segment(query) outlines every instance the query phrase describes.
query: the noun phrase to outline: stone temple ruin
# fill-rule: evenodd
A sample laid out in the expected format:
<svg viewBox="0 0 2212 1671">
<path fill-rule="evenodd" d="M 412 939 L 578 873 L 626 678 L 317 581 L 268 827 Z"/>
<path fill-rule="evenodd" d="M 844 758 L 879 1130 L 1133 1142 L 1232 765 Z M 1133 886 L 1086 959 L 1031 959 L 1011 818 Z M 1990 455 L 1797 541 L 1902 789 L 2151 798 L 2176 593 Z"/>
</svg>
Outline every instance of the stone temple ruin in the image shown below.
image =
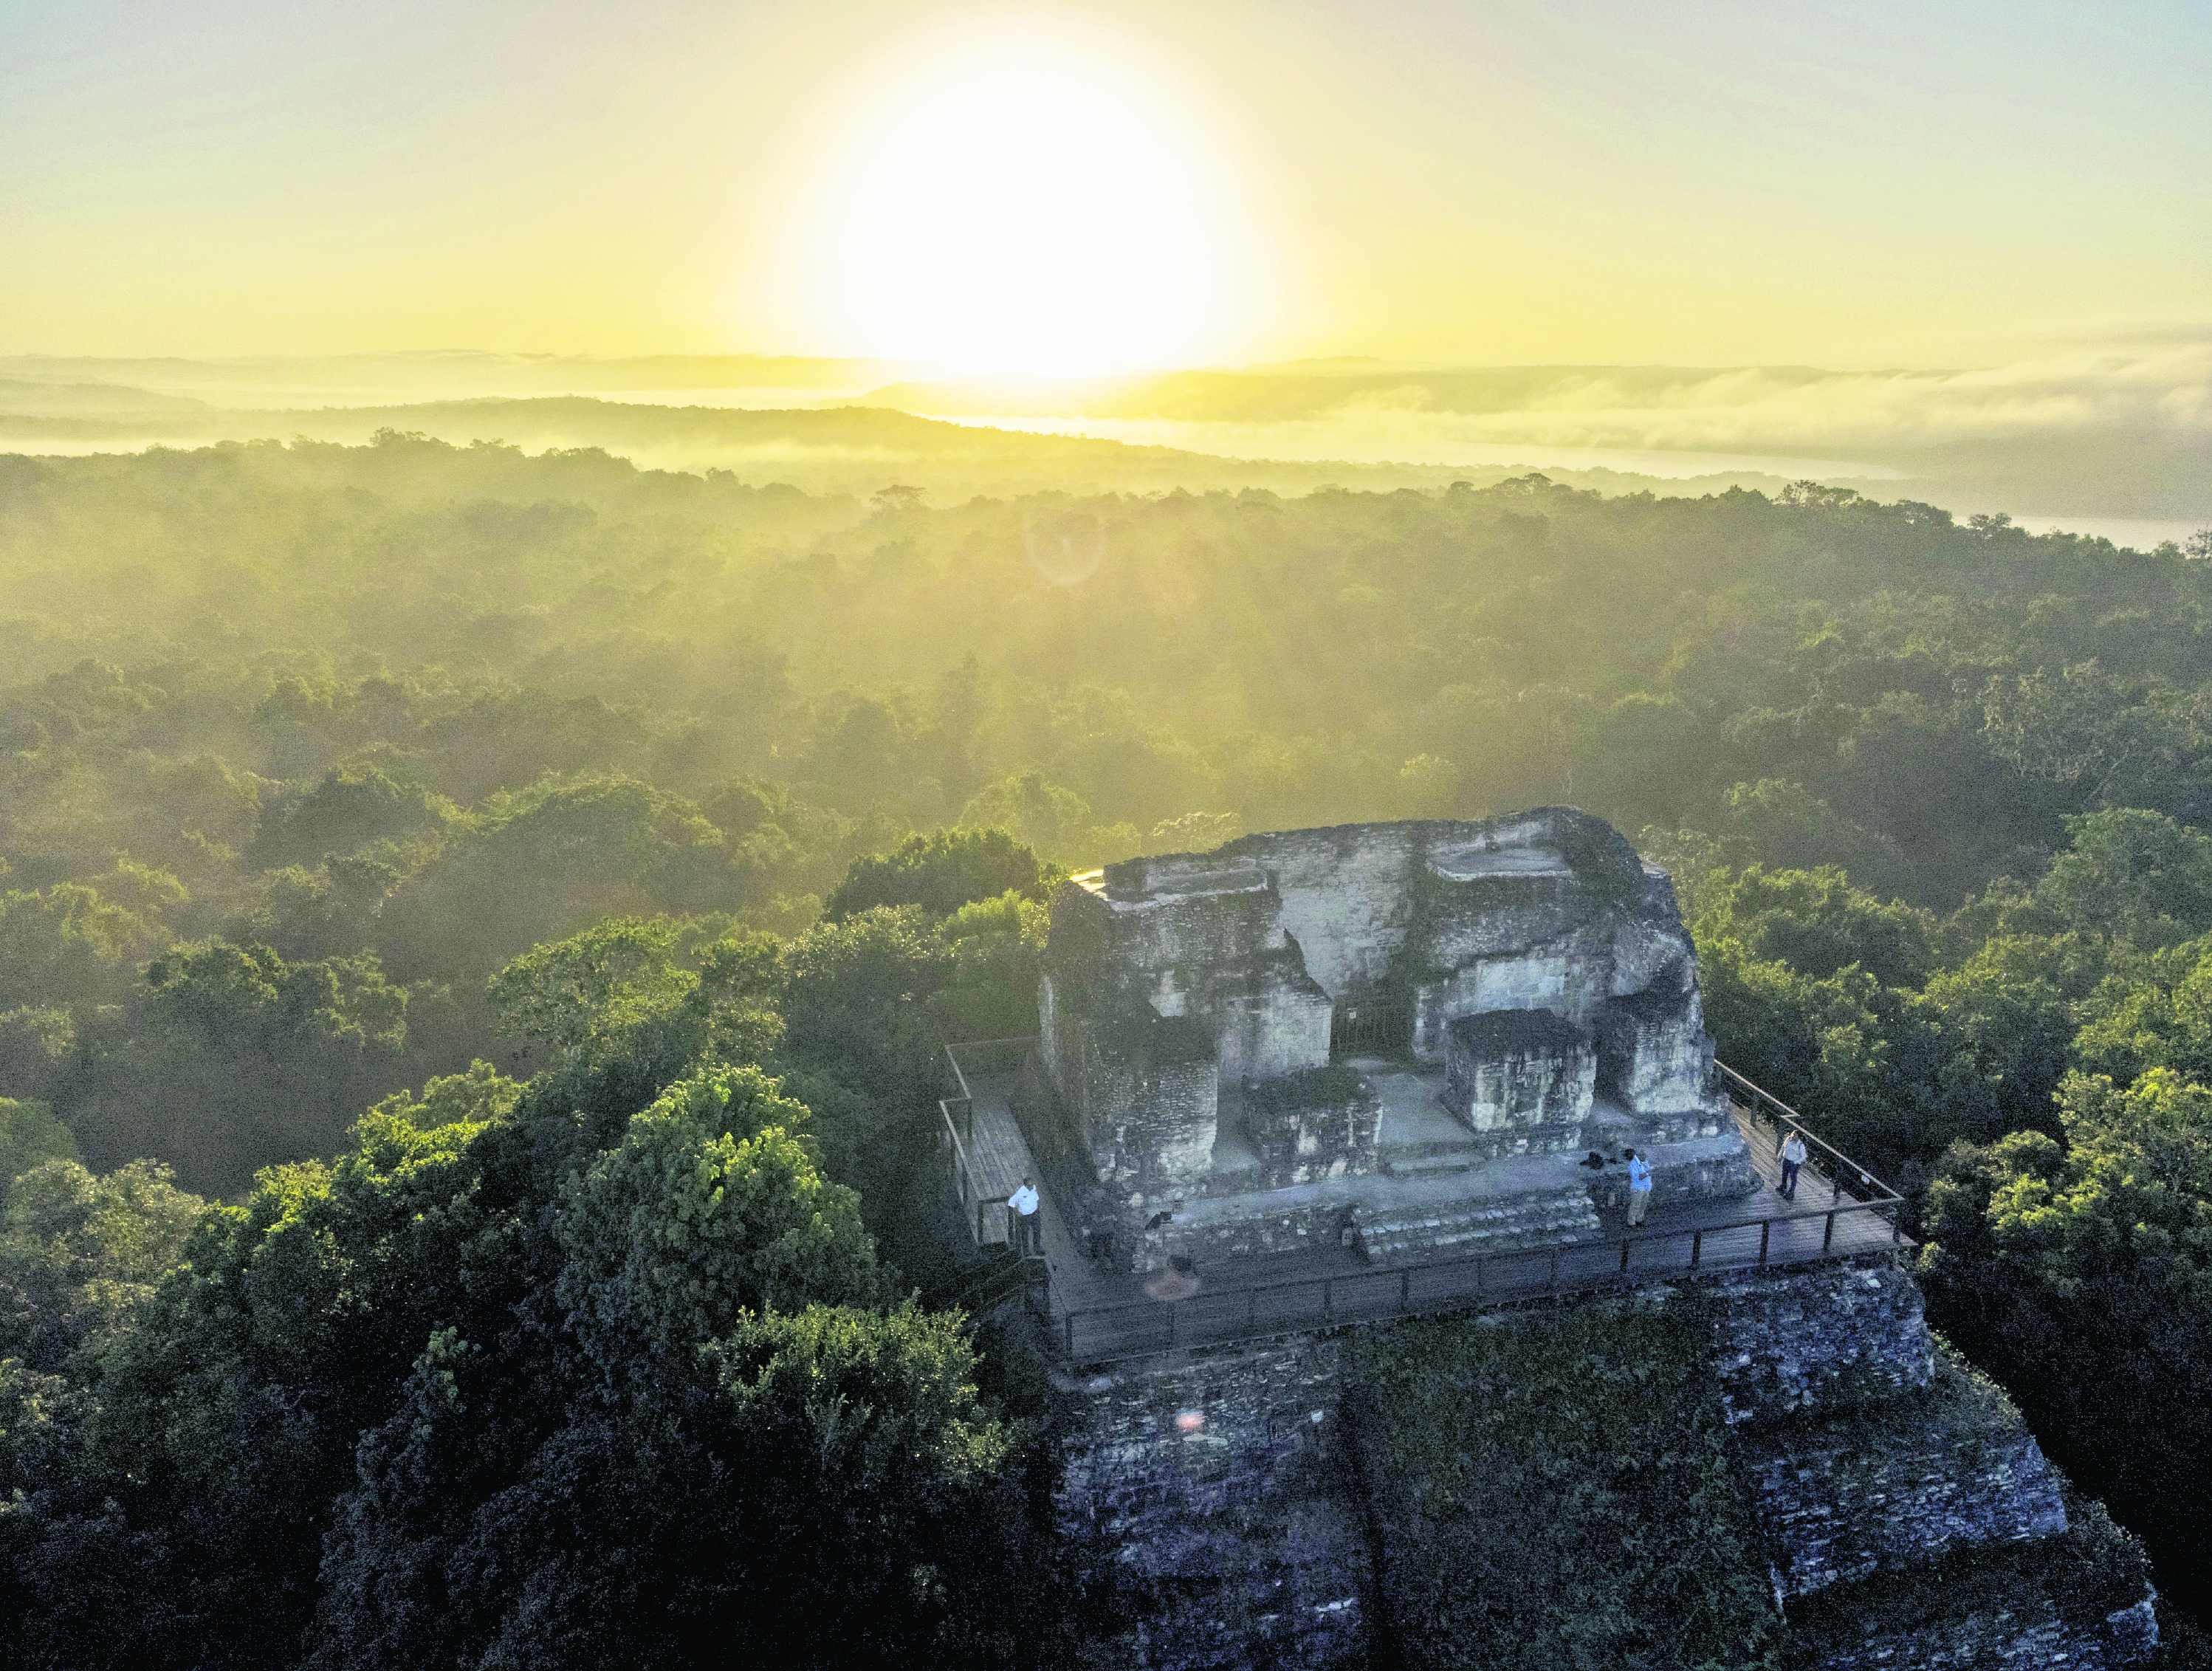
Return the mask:
<svg viewBox="0 0 2212 1671">
<path fill-rule="evenodd" d="M 1358 1340 L 1424 1314 L 1484 1328 L 1547 1328 L 1552 1304 L 1670 1314 L 1712 1365 L 1733 1472 L 1752 1510 L 1791 1662 L 1827 1671 L 2137 1664 L 2158 1641 L 2146 1564 L 2072 1504 L 2016 1410 L 1931 1339 L 1888 1190 L 1823 1145 L 1802 1202 L 1777 1197 L 1778 1140 L 1720 1090 L 1766 1095 L 1715 1066 L 1689 941 L 1667 878 L 1594 817 L 1554 807 L 1486 822 L 1378 823 L 1252 836 L 1207 854 L 1136 859 L 1071 880 L 1054 900 L 1036 1039 L 962 1047 L 943 1139 L 979 1244 L 1015 1181 L 1033 1170 L 1046 1187 L 1045 1280 L 1021 1291 L 1067 1412 L 1054 1516 L 1129 1621 L 1125 1662 L 1156 1671 L 1243 1671 L 1395 1663 L 1398 1575 L 1433 1558 L 1430 1505 L 1407 1492 L 1360 1370 Z M 1653 1162 L 1656 1230 L 1623 1235 L 1619 1164 L 1628 1146 Z M 1429 1388 L 1437 1398 L 1493 1398 L 1488 1384 Z"/>
<path fill-rule="evenodd" d="M 1252 836 L 1207 854 L 1134 859 L 1073 879 L 1054 902 L 1026 1124 L 1056 1126 L 1077 1151 L 1060 1210 L 1124 1269 L 1333 1245 L 1388 1261 L 1597 1237 L 1597 1208 L 1625 1186 L 1624 1169 L 1580 1165 L 1589 1151 L 1617 1162 L 1628 1146 L 1646 1153 L 1656 1170 L 1655 1205 L 1750 1194 L 1759 1182 L 1726 1102 L 1714 1089 L 1692 954 L 1668 878 L 1601 820 L 1568 808 L 1547 808 L 1493 821 L 1378 823 Z"/>
<path fill-rule="evenodd" d="M 1073 879 L 1055 896 L 1039 999 L 1040 1036 L 958 1048 L 943 1142 L 979 1245 L 1015 1181 L 1033 1170 L 1045 1187 L 1043 1260 L 1022 1260 L 1021 1303 L 1066 1407 L 1054 1514 L 1127 1622 L 1123 1662 L 1157 1671 L 1392 1664 L 1403 1625 L 1398 1577 L 1461 1546 L 1449 1510 L 1412 1491 L 1363 1375 L 1363 1339 L 1413 1325 L 1546 1330 L 1560 1306 L 1668 1316 L 1712 1369 L 1730 1469 L 1753 1516 L 1790 1662 L 1825 1671 L 2118 1667 L 2142 1662 L 2158 1638 L 2144 1558 L 2069 1495 L 2016 1410 L 1929 1335 L 1892 1192 L 1814 1138 L 1803 1201 L 1778 1197 L 1780 1132 L 1800 1116 L 1713 1062 L 1690 943 L 1667 878 L 1593 817 L 1552 807 L 1482 823 L 1389 823 L 1252 836 L 1207 854 L 1137 859 Z M 1619 1164 L 1629 1146 L 1653 1162 L 1655 1228 L 1624 1234 Z M 1438 1401 L 1498 1398 L 1488 1377 L 1424 1387 Z"/>
</svg>

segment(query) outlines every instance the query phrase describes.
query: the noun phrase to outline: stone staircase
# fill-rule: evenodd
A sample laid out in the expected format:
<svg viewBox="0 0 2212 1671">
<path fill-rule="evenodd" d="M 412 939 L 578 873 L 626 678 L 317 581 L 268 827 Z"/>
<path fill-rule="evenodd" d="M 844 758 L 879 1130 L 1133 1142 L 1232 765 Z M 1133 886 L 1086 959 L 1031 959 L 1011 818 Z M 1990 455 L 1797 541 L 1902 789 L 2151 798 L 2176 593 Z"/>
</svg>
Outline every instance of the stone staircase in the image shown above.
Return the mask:
<svg viewBox="0 0 2212 1671">
<path fill-rule="evenodd" d="M 1601 1226 L 1586 1190 L 1577 1187 L 1544 1194 L 1483 1197 L 1395 1214 L 1386 1206 L 1371 1220 L 1356 1224 L 1356 1246 L 1366 1259 L 1376 1264 L 1419 1263 L 1503 1250 L 1551 1246 L 1599 1238 Z"/>
</svg>

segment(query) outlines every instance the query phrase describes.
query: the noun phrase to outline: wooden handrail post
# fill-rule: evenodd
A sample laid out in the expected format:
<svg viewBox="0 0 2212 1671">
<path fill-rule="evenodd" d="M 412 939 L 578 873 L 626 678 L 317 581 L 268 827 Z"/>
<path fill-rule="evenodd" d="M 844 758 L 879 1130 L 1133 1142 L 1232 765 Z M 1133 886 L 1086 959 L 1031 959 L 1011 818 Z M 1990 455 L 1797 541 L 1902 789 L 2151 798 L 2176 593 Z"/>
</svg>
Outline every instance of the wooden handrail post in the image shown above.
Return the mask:
<svg viewBox="0 0 2212 1671">
<path fill-rule="evenodd" d="M 1625 1236 L 1620 1245 L 1620 1271 L 1623 1275 L 1629 1271 L 1632 1242 Z"/>
<path fill-rule="evenodd" d="M 1692 1244 L 1691 1254 L 1690 1268 L 1694 1271 L 1698 1268 L 1700 1263 L 1703 1231 L 1701 1228 L 1693 1231 Z"/>
<path fill-rule="evenodd" d="M 1768 1263 L 1771 1219 L 1762 1219 L 1760 1223 L 1760 1243 L 1758 1265 L 1763 1267 Z"/>
<path fill-rule="evenodd" d="M 1832 1243 L 1838 1214 L 1832 1207 L 1826 1219 L 1822 1250 L 1824 1254 L 1829 1251 Z"/>
</svg>

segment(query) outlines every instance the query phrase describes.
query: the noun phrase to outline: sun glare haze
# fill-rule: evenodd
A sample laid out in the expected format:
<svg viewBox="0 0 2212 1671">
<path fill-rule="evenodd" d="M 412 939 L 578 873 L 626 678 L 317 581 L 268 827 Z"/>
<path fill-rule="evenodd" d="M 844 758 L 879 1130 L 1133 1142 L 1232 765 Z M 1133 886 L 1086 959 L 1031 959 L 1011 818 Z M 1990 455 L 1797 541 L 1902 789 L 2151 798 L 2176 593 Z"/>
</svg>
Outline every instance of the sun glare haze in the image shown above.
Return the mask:
<svg viewBox="0 0 2212 1671">
<path fill-rule="evenodd" d="M 791 216 L 781 259 L 797 313 L 825 345 L 969 371 L 1036 374 L 1109 372 L 1213 359 L 1238 345 L 1234 303 L 1254 283 L 1251 239 L 1229 171 L 1199 122 L 1133 67 L 1074 39 L 1019 33 L 968 39 L 890 70 L 851 98 Z"/>
<path fill-rule="evenodd" d="M 0 0 L 0 1670 L 676 1671 L 2212 1671 L 2212 0 Z"/>
</svg>

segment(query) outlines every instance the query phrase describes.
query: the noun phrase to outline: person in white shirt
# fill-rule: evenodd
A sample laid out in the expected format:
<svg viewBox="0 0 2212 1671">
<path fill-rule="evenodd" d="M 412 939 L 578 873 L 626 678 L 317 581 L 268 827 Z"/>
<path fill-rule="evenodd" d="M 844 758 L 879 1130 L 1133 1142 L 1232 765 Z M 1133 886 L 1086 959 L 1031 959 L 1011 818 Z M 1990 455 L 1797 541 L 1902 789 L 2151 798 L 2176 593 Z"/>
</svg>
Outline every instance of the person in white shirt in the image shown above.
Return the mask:
<svg viewBox="0 0 2212 1671">
<path fill-rule="evenodd" d="M 1032 1178 L 1025 1176 L 1020 1186 L 1008 1199 L 1007 1205 L 1016 1212 L 1022 1249 L 1030 1255 L 1042 1255 L 1042 1241 L 1039 1214 L 1040 1199 Z"/>
<path fill-rule="evenodd" d="M 1799 1132 L 1793 1127 L 1790 1130 L 1780 1151 L 1783 1170 L 1783 1180 L 1779 1193 L 1783 1199 L 1794 1200 L 1799 1171 L 1808 1157 L 1808 1150 Z"/>
<path fill-rule="evenodd" d="M 1653 1182 L 1651 1168 L 1644 1158 L 1632 1149 L 1624 1152 L 1628 1169 L 1627 1224 L 1631 1227 L 1641 1226 L 1650 1201 Z"/>
</svg>

